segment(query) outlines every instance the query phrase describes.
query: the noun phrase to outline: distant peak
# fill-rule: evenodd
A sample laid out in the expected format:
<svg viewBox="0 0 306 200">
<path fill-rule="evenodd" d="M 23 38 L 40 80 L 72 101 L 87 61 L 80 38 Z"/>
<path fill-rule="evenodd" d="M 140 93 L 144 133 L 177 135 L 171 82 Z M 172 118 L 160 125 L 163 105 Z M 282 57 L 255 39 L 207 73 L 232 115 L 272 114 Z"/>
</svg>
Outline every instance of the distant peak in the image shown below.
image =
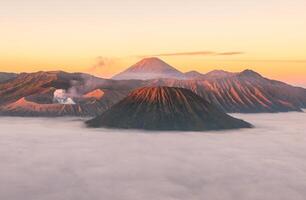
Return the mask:
<svg viewBox="0 0 306 200">
<path fill-rule="evenodd" d="M 193 70 L 191 71 L 189 71 L 184 74 L 199 74 L 200 76 L 201 73 L 197 71 Z"/>
<path fill-rule="evenodd" d="M 207 73 L 214 74 L 229 74 L 232 72 L 228 72 L 224 70 L 213 70 Z"/>
<path fill-rule="evenodd" d="M 136 65 L 152 65 L 156 64 L 155 65 L 157 64 L 168 65 L 168 64 L 159 58 L 155 57 L 147 57 L 149 58 L 144 58 L 135 64 Z"/>
<path fill-rule="evenodd" d="M 183 77 L 183 73 L 168 64 L 162 60 L 156 57 L 151 57 L 149 58 L 145 58 L 141 60 L 124 71 L 114 76 L 113 75 L 113 79 L 123 80 L 136 79 L 146 80 L 146 79 L 167 78 L 171 78 L 180 79 Z"/>
<path fill-rule="evenodd" d="M 185 73 L 184 74 L 186 79 L 200 79 L 205 76 L 204 75 L 204 74 L 201 73 L 197 71 L 193 70 Z"/>
<path fill-rule="evenodd" d="M 206 77 L 218 78 L 222 78 L 233 75 L 235 73 L 225 71 L 223 70 L 214 70 L 212 71 L 211 71 L 204 75 L 208 76 Z"/>
<path fill-rule="evenodd" d="M 240 71 L 240 75 L 252 77 L 262 77 L 260 74 L 250 69 L 247 69 L 245 70 L 241 72 Z"/>
<path fill-rule="evenodd" d="M 148 58 L 144 58 L 140 61 L 162 61 L 163 62 L 160 58 L 156 57 L 146 57 Z"/>
</svg>

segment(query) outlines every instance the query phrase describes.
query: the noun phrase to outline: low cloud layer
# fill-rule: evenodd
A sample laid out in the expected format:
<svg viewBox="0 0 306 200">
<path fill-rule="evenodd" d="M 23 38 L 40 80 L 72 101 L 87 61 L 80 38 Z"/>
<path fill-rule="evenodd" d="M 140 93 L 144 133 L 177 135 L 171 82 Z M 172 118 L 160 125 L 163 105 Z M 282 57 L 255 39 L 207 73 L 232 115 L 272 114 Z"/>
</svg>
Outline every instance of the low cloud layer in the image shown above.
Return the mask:
<svg viewBox="0 0 306 200">
<path fill-rule="evenodd" d="M 270 59 L 256 59 L 258 60 L 250 59 L 238 59 L 236 60 L 226 60 L 224 61 L 239 62 L 256 62 L 271 63 L 306 63 L 306 60 L 289 60 L 275 59 L 271 60 L 273 59 L 268 60 Z"/>
<path fill-rule="evenodd" d="M 159 57 L 176 56 L 228 56 L 244 54 L 244 52 L 235 51 L 231 52 L 223 52 L 205 51 L 197 51 L 193 52 L 181 52 L 171 53 L 155 54 L 151 55 L 139 56 L 140 57 L 150 57 L 154 56 Z"/>
<path fill-rule="evenodd" d="M 305 113 L 292 113 L 275 114 L 236 114 L 235 117 L 242 118 L 254 124 L 257 128 L 227 131 L 187 133 L 175 132 L 152 132 L 97 129 L 88 129 L 83 126 L 83 121 L 66 118 L 51 119 L 45 118 L 0 118 L 0 156 L 1 160 L 0 171 L 0 199 L 7 200 L 28 200 L 37 199 L 52 200 L 56 199 L 69 200 L 82 200 L 86 199 L 95 200 L 107 199 L 116 200 L 184 200 L 188 199 L 197 200 L 209 199 L 226 200 L 251 200 L 266 199 L 273 200 L 306 199 L 306 193 L 306 152 Z"/>
</svg>

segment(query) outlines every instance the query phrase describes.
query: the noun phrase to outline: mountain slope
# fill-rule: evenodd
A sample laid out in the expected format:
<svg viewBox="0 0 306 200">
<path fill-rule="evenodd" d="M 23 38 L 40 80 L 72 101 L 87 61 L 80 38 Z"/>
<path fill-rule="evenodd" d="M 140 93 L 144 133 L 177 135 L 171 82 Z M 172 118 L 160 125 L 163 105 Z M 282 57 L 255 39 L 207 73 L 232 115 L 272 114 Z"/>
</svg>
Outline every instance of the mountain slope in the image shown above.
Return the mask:
<svg viewBox="0 0 306 200">
<path fill-rule="evenodd" d="M 75 104 L 71 104 L 47 103 L 40 103 L 32 101 L 28 98 L 23 97 L 17 101 L 0 107 L 0 114 L 10 116 L 32 116 L 30 117 L 38 116 L 42 117 L 71 116 L 93 116 L 97 115 L 101 113 L 113 104 L 109 105 L 104 101 L 85 101 L 79 102 Z"/>
<path fill-rule="evenodd" d="M 127 69 L 124 71 L 112 77 L 112 79 L 119 80 L 125 80 L 136 79 L 143 80 L 161 78 L 169 78 L 180 79 L 184 78 L 184 74 L 166 63 L 163 61 L 157 58 L 145 58 Z"/>
<path fill-rule="evenodd" d="M 197 80 L 152 80 L 147 83 L 148 86 L 161 86 L 180 87 L 189 89 L 196 93 L 226 112 L 241 112 L 245 113 L 268 112 L 278 112 L 297 111 L 301 111 L 301 108 L 306 108 L 306 90 L 302 88 L 294 87 L 281 82 L 270 80 L 263 77 L 257 73 L 250 70 L 247 70 L 239 73 L 224 75 L 227 73 L 222 73 L 222 77 L 216 76 L 215 75 L 205 79 Z"/>
<path fill-rule="evenodd" d="M 0 72 L 0 83 L 3 83 L 13 79 L 17 77 L 17 74 L 13 73 Z"/>
<path fill-rule="evenodd" d="M 153 62 L 164 63 L 160 60 L 155 58 L 149 58 L 141 61 L 125 71 L 114 77 L 119 79 L 124 77 L 127 74 L 126 79 L 135 78 L 144 79 L 151 79 L 149 80 L 144 80 L 144 83 L 137 86 L 161 86 L 180 87 L 190 89 L 221 109 L 226 112 L 243 112 L 247 113 L 262 112 L 276 112 L 301 111 L 301 108 L 306 108 L 306 90 L 302 88 L 294 87 L 281 82 L 268 79 L 251 70 L 247 70 L 237 73 L 229 72 L 222 70 L 214 70 L 205 74 L 202 74 L 196 71 L 192 71 L 173 76 L 166 76 L 159 73 L 154 73 L 152 65 L 148 64 L 153 60 Z M 145 71 L 145 78 L 142 75 L 141 71 Z M 171 67 L 172 71 L 175 68 Z"/>
<path fill-rule="evenodd" d="M 189 90 L 181 88 L 161 87 L 149 87 L 138 89 L 132 92 L 125 98 L 97 117 L 87 122 L 88 126 L 97 127 L 130 128 L 135 129 L 162 130 L 190 130 L 195 131 L 239 128 L 251 128 L 250 124 L 241 120 L 232 117 L 220 111 L 211 104 L 206 101 L 199 96 Z"/>
<path fill-rule="evenodd" d="M 72 116 L 94 116 L 101 113 L 112 105 L 126 96 L 128 92 L 123 88 L 130 87 L 123 83 L 113 84 L 114 81 L 102 79 L 85 74 L 79 73 L 69 73 L 58 71 L 51 72 L 22 73 L 13 80 L 2 84 L 0 84 L 0 115 L 27 116 L 63 116 L 67 115 Z M 71 99 L 73 103 L 64 104 L 54 98 L 56 91 L 61 91 L 64 99 Z M 101 93 L 99 97 L 99 92 Z"/>
</svg>

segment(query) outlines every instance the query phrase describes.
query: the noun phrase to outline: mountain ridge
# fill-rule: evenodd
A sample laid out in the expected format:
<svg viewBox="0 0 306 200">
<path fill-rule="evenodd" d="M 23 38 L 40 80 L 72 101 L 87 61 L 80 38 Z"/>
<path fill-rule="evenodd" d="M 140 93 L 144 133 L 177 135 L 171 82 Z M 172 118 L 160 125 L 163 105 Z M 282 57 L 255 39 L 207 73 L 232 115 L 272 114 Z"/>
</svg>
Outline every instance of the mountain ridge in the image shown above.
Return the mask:
<svg viewBox="0 0 306 200">
<path fill-rule="evenodd" d="M 4 72 L 0 72 L 0 83 L 3 83 L 13 79 L 17 77 L 19 75 L 16 73 Z"/>
<path fill-rule="evenodd" d="M 194 71 L 188 74 L 199 76 L 201 77 L 185 79 L 163 78 L 159 78 L 147 80 L 122 80 L 104 79 L 83 73 L 71 73 L 60 71 L 39 72 L 18 74 L 15 78 L 0 84 L 0 111 L 2 108 L 2 113 L 10 114 L 14 114 L 21 109 L 28 109 L 30 108 L 10 109 L 4 105 L 12 104 L 24 97 L 30 101 L 40 104 L 52 104 L 55 90 L 61 89 L 67 92 L 68 97 L 76 101 L 77 105 L 90 104 L 97 107 L 98 112 L 94 112 L 93 115 L 98 114 L 124 98 L 129 92 L 140 87 L 157 86 L 164 86 L 185 88 L 192 91 L 216 106 L 224 112 L 235 113 L 281 112 L 296 111 L 302 111 L 301 108 L 306 108 L 306 89 L 299 87 L 295 87 L 280 81 L 271 80 L 262 76 L 257 72 L 250 70 L 245 70 L 241 72 L 228 72 L 221 70 L 214 70 L 205 74 Z"/>
</svg>

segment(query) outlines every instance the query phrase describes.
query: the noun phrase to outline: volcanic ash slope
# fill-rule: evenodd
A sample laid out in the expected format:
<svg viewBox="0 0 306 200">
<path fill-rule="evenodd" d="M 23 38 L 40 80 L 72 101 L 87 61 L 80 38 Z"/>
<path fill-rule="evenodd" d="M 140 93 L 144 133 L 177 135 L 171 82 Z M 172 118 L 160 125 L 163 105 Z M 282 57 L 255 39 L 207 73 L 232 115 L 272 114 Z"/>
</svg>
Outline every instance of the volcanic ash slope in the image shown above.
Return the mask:
<svg viewBox="0 0 306 200">
<path fill-rule="evenodd" d="M 167 87 L 146 87 L 144 88 L 136 89 L 125 98 L 97 117 L 86 122 L 89 127 L 105 127 L 112 128 L 135 129 L 160 130 L 171 130 L 194 131 L 228 129 L 241 128 L 250 128 L 252 125 L 242 120 L 234 118 L 221 111 L 211 104 L 196 94 L 189 90 L 181 88 Z"/>
</svg>

